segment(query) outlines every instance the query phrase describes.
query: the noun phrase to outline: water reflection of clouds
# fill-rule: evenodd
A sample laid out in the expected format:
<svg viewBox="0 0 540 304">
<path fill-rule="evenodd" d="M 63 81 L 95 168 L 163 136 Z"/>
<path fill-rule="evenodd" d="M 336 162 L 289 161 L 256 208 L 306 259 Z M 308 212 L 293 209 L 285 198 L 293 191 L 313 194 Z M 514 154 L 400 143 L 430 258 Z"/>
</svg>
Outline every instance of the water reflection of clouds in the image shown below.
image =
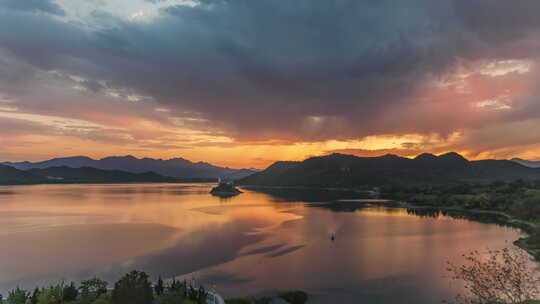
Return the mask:
<svg viewBox="0 0 540 304">
<path fill-rule="evenodd" d="M 462 250 L 488 246 L 495 248 L 508 245 L 501 240 L 517 238 L 520 233 L 510 229 L 466 221 L 444 221 L 407 214 L 406 210 L 372 206 L 349 212 L 339 212 L 319 207 L 307 208 L 313 204 L 273 198 L 270 194 L 249 191 L 225 202 L 209 195 L 210 185 L 136 184 L 130 185 L 61 185 L 8 187 L 1 190 L 15 192 L 0 204 L 0 227 L 12 231 L 0 236 L 0 243 L 9 245 L 8 250 L 0 250 L 0 290 L 19 285 L 33 287 L 36 282 L 46 282 L 60 278 L 79 279 L 97 275 L 112 282 L 122 274 L 134 268 L 146 271 L 154 277 L 196 278 L 209 286 L 216 285 L 218 291 L 228 296 L 259 294 L 273 290 L 304 289 L 312 295 L 312 304 L 338 298 L 340 303 L 357 303 L 350 299 L 362 295 L 367 302 L 396 303 L 435 303 L 443 295 L 453 291 L 441 277 L 446 259 L 460 255 Z M 26 225 L 32 232 L 13 233 Z M 332 243 L 330 236 L 335 233 L 337 239 Z M 71 192 L 86 192 L 82 196 Z"/>
<path fill-rule="evenodd" d="M 296 246 L 292 246 L 279 251 L 275 253 L 266 255 L 266 257 L 274 258 L 283 256 L 293 252 L 301 249 L 305 247 L 305 245 L 300 245 Z"/>
<path fill-rule="evenodd" d="M 4 229 L 0 241 L 11 246 L 14 251 L 24 250 L 28 258 L 37 262 L 23 265 L 15 262 L 22 269 L 19 273 L 13 268 L 3 274 L 11 273 L 11 277 L 0 278 L 0 288 L 26 277 L 25 282 L 30 282 L 46 276 L 44 272 L 51 271 L 51 277 L 56 277 L 59 268 L 69 277 L 76 278 L 83 274 L 99 275 L 112 280 L 129 268 L 144 269 L 155 275 L 171 276 L 186 273 L 232 261 L 247 247 L 267 237 L 263 228 L 279 226 L 285 220 L 298 217 L 281 212 L 256 194 L 235 200 L 233 204 L 224 205 L 208 194 L 209 185 L 198 185 L 193 189 L 185 185 L 59 185 L 19 187 L 14 193 L 14 200 L 0 207 L 0 224 Z M 100 249 L 101 263 L 82 262 L 71 255 L 82 257 L 96 250 Z M 44 250 L 36 251 L 35 243 L 51 241 L 55 244 L 52 248 L 44 245 Z M 14 259 L 15 253 L 4 250 L 2 260 Z M 105 231 L 112 225 L 127 235 Z M 59 258 L 79 262 L 70 266 L 61 262 Z M 16 245 L 14 239 L 19 239 L 24 245 Z M 51 196 L 47 195 L 46 187 L 50 187 Z M 159 233 L 155 231 L 172 231 L 175 233 Z M 43 269 L 36 270 L 47 260 Z M 85 195 L 76 193 L 84 190 Z M 131 201 L 126 204 L 125 196 Z M 182 190 L 184 195 L 176 195 Z"/>
<path fill-rule="evenodd" d="M 75 225 L 55 227 L 27 232 L 19 232 L 0 236 L 3 248 L 0 252 L 0 261 L 9 261 L 9 263 L 0 262 L 0 291 L 18 285 L 26 287 L 40 277 L 47 277 L 56 280 L 64 277 L 74 279 L 79 279 L 78 272 L 90 269 L 97 271 L 102 268 L 115 263 L 122 264 L 131 259 L 149 254 L 154 251 L 168 248 L 177 238 L 178 230 L 166 226 L 151 224 L 114 224 L 102 225 Z"/>
<path fill-rule="evenodd" d="M 275 245 L 272 245 L 250 250 L 241 254 L 241 256 L 255 255 L 260 254 L 268 253 L 276 250 L 281 248 L 285 246 L 287 244 L 279 244 Z"/>
<path fill-rule="evenodd" d="M 14 191 L 6 190 L 4 190 L 0 189 L 0 197 L 3 196 L 14 195 L 15 193 Z"/>
</svg>

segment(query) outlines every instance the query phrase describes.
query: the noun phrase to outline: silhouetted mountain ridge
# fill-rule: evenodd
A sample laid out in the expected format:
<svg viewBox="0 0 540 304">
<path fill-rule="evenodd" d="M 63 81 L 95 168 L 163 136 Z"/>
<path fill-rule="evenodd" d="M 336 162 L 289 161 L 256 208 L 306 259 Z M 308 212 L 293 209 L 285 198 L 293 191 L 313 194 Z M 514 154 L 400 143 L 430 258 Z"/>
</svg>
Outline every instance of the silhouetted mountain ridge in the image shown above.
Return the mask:
<svg viewBox="0 0 540 304">
<path fill-rule="evenodd" d="M 41 183 L 47 180 L 44 178 L 25 171 L 19 170 L 10 166 L 0 165 L 0 185 L 24 184 Z"/>
<path fill-rule="evenodd" d="M 54 167 L 39 169 L 31 169 L 25 172 L 51 180 L 75 182 L 95 182 L 99 183 L 106 182 L 167 182 L 174 181 L 174 179 L 169 177 L 165 177 L 153 172 L 137 173 L 133 173 L 117 170 L 105 170 L 89 167 L 73 168 L 65 166 Z"/>
<path fill-rule="evenodd" d="M 457 153 L 451 152 L 437 156 L 427 153 L 422 154 L 413 159 L 406 158 L 390 154 L 378 157 L 360 157 L 342 154 L 334 154 L 318 157 L 313 157 L 300 162 L 279 162 L 273 164 L 265 170 L 254 174 L 239 181 L 240 184 L 249 185 L 276 186 L 344 187 L 350 187 L 370 185 L 401 184 L 434 184 L 464 182 L 489 182 L 497 180 L 540 179 L 540 169 L 529 168 L 514 162 L 505 160 L 490 160 L 470 161 Z"/>
<path fill-rule="evenodd" d="M 194 162 L 181 158 L 174 158 L 166 160 L 161 159 L 143 158 L 139 159 L 131 155 L 125 156 L 111 156 L 96 160 L 85 156 L 79 156 L 59 158 L 38 162 L 6 162 L 2 164 L 22 170 L 39 169 L 54 167 L 64 167 L 77 168 L 88 167 L 105 170 L 119 170 L 134 173 L 155 172 L 161 175 L 179 178 L 223 178 L 238 179 L 256 172 L 250 169 L 233 169 L 225 167 L 220 167 L 204 162 Z"/>
</svg>

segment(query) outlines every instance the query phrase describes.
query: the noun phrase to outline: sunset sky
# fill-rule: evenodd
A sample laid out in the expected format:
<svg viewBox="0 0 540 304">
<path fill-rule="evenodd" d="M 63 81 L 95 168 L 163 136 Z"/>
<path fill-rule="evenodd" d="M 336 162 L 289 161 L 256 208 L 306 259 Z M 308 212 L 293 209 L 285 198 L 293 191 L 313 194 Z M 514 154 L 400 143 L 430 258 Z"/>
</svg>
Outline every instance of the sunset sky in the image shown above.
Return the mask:
<svg viewBox="0 0 540 304">
<path fill-rule="evenodd" d="M 207 161 L 222 166 L 263 168 L 275 160 L 298 160 L 311 156 L 339 152 L 366 156 L 390 153 L 412 157 L 423 152 L 439 153 L 457 151 L 472 159 L 520 157 L 535 160 L 540 158 L 540 1 L 434 0 L 294 0 L 0 0 L 0 161 L 40 160 L 62 156 L 85 155 L 96 158 L 112 155 L 163 158 L 183 157 L 195 161 Z"/>
</svg>

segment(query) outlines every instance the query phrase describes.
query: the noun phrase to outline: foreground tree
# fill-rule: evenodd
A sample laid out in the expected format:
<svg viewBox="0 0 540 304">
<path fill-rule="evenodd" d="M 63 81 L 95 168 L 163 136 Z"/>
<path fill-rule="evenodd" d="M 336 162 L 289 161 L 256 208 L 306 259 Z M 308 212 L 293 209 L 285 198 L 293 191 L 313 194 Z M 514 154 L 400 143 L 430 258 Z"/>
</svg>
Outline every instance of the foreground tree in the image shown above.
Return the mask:
<svg viewBox="0 0 540 304">
<path fill-rule="evenodd" d="M 184 280 L 184 283 L 180 282 L 175 279 L 174 278 L 168 289 L 169 291 L 181 294 L 183 297 L 187 297 L 187 284 Z"/>
<path fill-rule="evenodd" d="M 75 286 L 74 282 L 72 282 L 68 285 L 63 287 L 63 293 L 62 291 L 63 301 L 65 302 L 69 302 L 74 301 L 77 299 L 79 292 L 77 288 Z"/>
<path fill-rule="evenodd" d="M 500 303 L 511 304 L 524 303 L 537 298 L 539 294 L 539 285 L 540 281 L 528 267 L 529 258 L 525 252 L 505 248 L 505 249 L 494 251 L 489 251 L 487 257 L 483 257 L 477 250 L 465 255 L 466 264 L 459 266 L 449 262 L 447 270 L 452 274 L 451 279 L 464 283 L 465 293 L 458 295 L 455 299 L 457 303 L 464 304 L 495 304 Z"/>
<path fill-rule="evenodd" d="M 152 304 L 153 298 L 153 290 L 146 273 L 137 271 L 132 271 L 116 282 L 112 295 L 112 302 L 115 304 Z"/>
<path fill-rule="evenodd" d="M 38 302 L 38 298 L 40 293 L 40 289 L 37 287 L 36 287 L 33 292 L 30 299 L 31 299 L 30 302 L 32 304 L 37 304 Z"/>
<path fill-rule="evenodd" d="M 17 287 L 15 290 L 10 291 L 7 299 L 7 303 L 10 304 L 25 304 L 29 296 L 28 292 Z"/>
<path fill-rule="evenodd" d="M 37 303 L 40 304 L 59 304 L 63 303 L 63 286 L 59 285 L 55 285 L 57 286 L 52 286 L 48 288 L 44 288 L 39 294 Z"/>
<path fill-rule="evenodd" d="M 155 292 L 158 296 L 163 294 L 164 292 L 164 286 L 163 281 L 161 277 L 161 275 L 158 279 L 157 283 L 154 287 Z"/>
<path fill-rule="evenodd" d="M 93 278 L 93 279 L 82 281 L 79 288 L 79 293 L 82 303 L 91 303 L 102 295 L 107 293 L 107 288 L 108 284 L 107 282 L 97 278 Z"/>
<path fill-rule="evenodd" d="M 200 288 L 195 288 L 191 285 L 187 291 L 187 295 L 188 299 L 196 303 L 201 304 L 205 304 L 207 303 L 208 293 L 204 288 L 203 286 L 199 287 Z"/>
</svg>

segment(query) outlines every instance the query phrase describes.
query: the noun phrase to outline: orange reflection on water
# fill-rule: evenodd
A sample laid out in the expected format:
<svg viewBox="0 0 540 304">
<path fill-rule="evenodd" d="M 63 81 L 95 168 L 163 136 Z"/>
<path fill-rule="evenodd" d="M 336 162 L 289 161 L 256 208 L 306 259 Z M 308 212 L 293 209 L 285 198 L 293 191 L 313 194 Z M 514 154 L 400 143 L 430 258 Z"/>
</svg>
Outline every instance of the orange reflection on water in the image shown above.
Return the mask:
<svg viewBox="0 0 540 304">
<path fill-rule="evenodd" d="M 459 260 L 462 253 L 473 249 L 500 248 L 519 237 L 520 233 L 513 229 L 445 217 L 429 218 L 408 214 L 406 210 L 381 207 L 362 208 L 353 212 L 342 212 L 246 190 L 243 194 L 230 199 L 222 199 L 209 195 L 210 184 L 130 184 L 126 185 L 51 185 L 0 187 L 0 292 L 18 285 L 28 288 L 53 282 L 62 278 L 78 280 L 97 275 L 112 282 L 125 272 L 135 269 L 145 270 L 153 276 L 189 278 L 195 277 L 227 296 L 265 293 L 277 290 L 302 289 L 312 294 L 312 303 L 323 303 L 339 298 L 339 303 L 354 303 L 360 296 L 367 303 L 433 303 L 450 298 L 457 289 L 443 277 L 446 260 Z M 335 241 L 329 239 L 334 233 Z"/>
</svg>

